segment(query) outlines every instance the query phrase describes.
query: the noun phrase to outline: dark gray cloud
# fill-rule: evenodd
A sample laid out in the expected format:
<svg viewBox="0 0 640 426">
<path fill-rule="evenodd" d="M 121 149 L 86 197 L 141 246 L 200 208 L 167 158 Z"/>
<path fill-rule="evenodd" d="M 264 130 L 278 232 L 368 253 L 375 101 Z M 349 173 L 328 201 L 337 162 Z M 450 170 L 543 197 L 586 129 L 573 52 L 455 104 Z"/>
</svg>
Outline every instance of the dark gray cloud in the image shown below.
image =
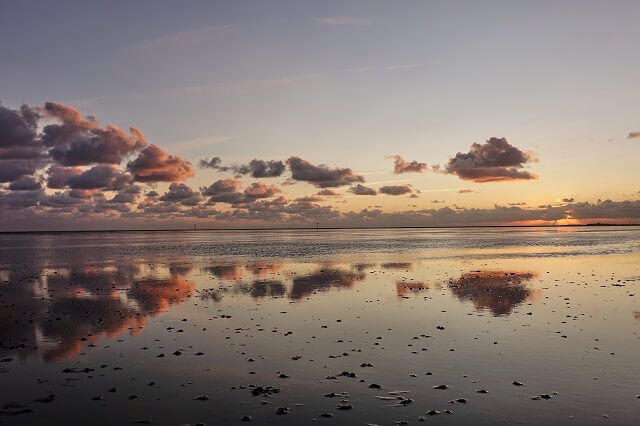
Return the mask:
<svg viewBox="0 0 640 426">
<path fill-rule="evenodd" d="M 84 119 L 81 113 L 74 108 L 59 103 L 47 102 L 42 110 L 46 116 L 59 120 L 59 124 L 49 124 L 43 129 L 42 142 L 47 146 L 53 147 L 49 152 L 51 158 L 59 164 L 65 166 L 89 165 L 98 163 L 115 164 L 120 164 L 125 157 L 143 148 L 147 143 L 142 131 L 132 126 L 129 135 L 114 125 L 100 127 L 94 118 Z"/>
<path fill-rule="evenodd" d="M 141 187 L 137 185 L 133 184 L 128 184 L 128 185 L 120 189 L 113 198 L 108 201 L 109 203 L 130 204 L 134 203 L 141 192 Z M 73 192 L 78 190 L 72 190 Z"/>
<path fill-rule="evenodd" d="M 225 169 L 221 171 L 225 171 L 229 169 L 225 167 L 221 167 L 221 161 L 220 157 L 214 157 L 210 159 L 206 158 L 200 160 L 198 165 L 202 168 L 221 169 Z"/>
<path fill-rule="evenodd" d="M 37 206 L 40 200 L 42 200 L 46 195 L 43 190 L 29 191 L 4 191 L 0 190 L 0 207 L 4 210 L 15 210 L 24 209 Z"/>
<path fill-rule="evenodd" d="M 75 167 L 71 167 L 51 166 L 47 171 L 48 178 L 47 179 L 47 187 L 54 189 L 61 189 L 65 187 L 67 181 L 70 177 L 75 176 L 82 174 L 83 170 Z"/>
<path fill-rule="evenodd" d="M 413 160 L 415 161 L 408 161 L 404 160 L 400 155 L 394 155 L 386 158 L 394 158 L 394 174 L 399 174 L 412 172 L 416 172 L 420 173 L 424 172 L 427 168 L 427 164 Z"/>
<path fill-rule="evenodd" d="M 69 166 L 88 165 L 97 163 L 112 164 L 120 164 L 124 158 L 140 149 L 146 145 L 145 139 L 141 132 L 137 129 L 132 127 L 130 130 L 133 135 L 128 135 L 120 129 L 110 125 L 104 128 L 92 129 L 90 134 L 83 138 L 74 140 L 67 145 L 58 145 L 51 149 L 49 153 L 54 161 L 63 166 Z"/>
<path fill-rule="evenodd" d="M 32 177 L 28 176 L 24 176 L 13 182 L 9 185 L 8 189 L 14 191 L 33 191 L 42 189 L 42 185 L 40 181 Z"/>
<path fill-rule="evenodd" d="M 208 187 L 201 188 L 201 193 L 206 196 L 209 196 L 209 203 L 214 203 L 219 202 L 237 205 L 238 204 L 250 203 L 258 199 L 266 198 L 270 198 L 283 192 L 277 185 L 271 185 L 260 182 L 255 182 L 248 186 L 242 192 L 238 191 L 241 186 L 241 180 L 229 178 L 216 181 Z"/>
<path fill-rule="evenodd" d="M 37 122 L 40 117 L 37 111 L 24 105 L 18 111 L 0 105 L 0 182 L 11 182 L 33 174 L 46 163 L 46 153 L 37 136 Z"/>
<path fill-rule="evenodd" d="M 84 203 L 84 199 L 80 197 L 72 197 L 69 192 L 58 192 L 46 196 L 40 201 L 40 205 L 43 206 L 53 208 L 65 208 L 74 207 Z"/>
<path fill-rule="evenodd" d="M 379 193 L 384 194 L 397 196 L 407 194 L 413 194 L 413 189 L 411 185 L 407 184 L 408 185 L 397 185 L 383 186 L 379 188 Z"/>
<path fill-rule="evenodd" d="M 183 183 L 172 183 L 169 187 L 169 191 L 165 193 L 161 198 L 160 196 L 160 201 L 180 201 L 191 197 L 195 195 L 195 191 L 187 185 Z"/>
<path fill-rule="evenodd" d="M 458 153 L 450 159 L 446 167 L 446 173 L 454 174 L 464 180 L 470 180 L 481 183 L 504 181 L 537 179 L 537 176 L 524 169 L 525 164 L 536 160 L 532 153 L 526 153 L 510 144 L 505 138 L 492 137 L 483 144 L 474 143 L 468 153 Z"/>
<path fill-rule="evenodd" d="M 29 176 L 34 174 L 43 164 L 41 161 L 32 159 L 13 159 L 9 160 L 0 160 L 0 183 L 5 182 L 11 182 L 21 178 L 24 176 Z"/>
<path fill-rule="evenodd" d="M 169 188 L 169 191 L 159 198 L 160 201 L 173 202 L 178 202 L 183 205 L 193 206 L 198 205 L 201 200 L 202 200 L 202 196 L 187 185 L 183 183 L 172 183 Z"/>
<path fill-rule="evenodd" d="M 349 192 L 350 192 L 356 195 L 377 195 L 377 191 L 375 189 L 367 187 L 361 184 L 356 185 L 349 188 Z"/>
<path fill-rule="evenodd" d="M 18 110 L 14 110 L 0 105 L 0 159 L 36 158 L 42 156 L 43 150 L 41 145 L 37 137 L 37 122 L 40 117 L 37 111 L 24 105 Z"/>
<path fill-rule="evenodd" d="M 64 183 L 73 189 L 93 189 L 114 190 L 122 188 L 131 181 L 131 176 L 119 170 L 116 166 L 108 165 L 98 165 L 80 174 L 69 177 Z"/>
<path fill-rule="evenodd" d="M 317 192 L 317 195 L 322 196 L 339 197 L 342 195 L 330 189 L 324 189 Z"/>
<path fill-rule="evenodd" d="M 238 166 L 234 166 L 233 169 L 236 173 L 244 175 L 250 174 L 252 177 L 257 178 L 278 177 L 282 175 L 286 167 L 283 161 L 267 161 L 256 159 L 252 159 L 249 164 Z"/>
<path fill-rule="evenodd" d="M 209 168 L 223 172 L 232 171 L 237 175 L 250 175 L 255 178 L 260 178 L 279 177 L 284 173 L 286 166 L 283 161 L 275 160 L 271 160 L 267 161 L 258 159 L 253 159 L 247 164 L 236 164 L 229 166 L 222 166 L 220 157 L 214 157 L 210 159 L 206 158 L 200 160 L 199 164 L 201 168 Z"/>
<path fill-rule="evenodd" d="M 151 144 L 141 151 L 136 159 L 130 161 L 127 165 L 127 170 L 132 173 L 136 181 L 149 183 L 156 182 L 173 182 L 180 181 L 193 176 L 194 172 L 192 164 L 177 156 L 171 155 L 161 148 L 153 144 Z"/>
<path fill-rule="evenodd" d="M 322 164 L 317 166 L 297 156 L 292 156 L 286 162 L 292 173 L 292 179 L 300 181 L 304 181 L 321 188 L 336 187 L 348 185 L 358 182 L 364 182 L 364 178 L 356 174 L 349 168 L 330 168 Z"/>
</svg>

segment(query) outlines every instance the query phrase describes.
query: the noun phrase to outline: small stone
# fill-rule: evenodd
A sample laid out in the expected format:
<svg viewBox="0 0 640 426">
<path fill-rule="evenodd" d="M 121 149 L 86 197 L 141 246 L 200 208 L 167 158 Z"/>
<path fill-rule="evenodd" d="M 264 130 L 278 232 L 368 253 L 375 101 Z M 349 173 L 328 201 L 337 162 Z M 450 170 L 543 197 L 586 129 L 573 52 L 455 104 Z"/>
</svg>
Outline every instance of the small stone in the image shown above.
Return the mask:
<svg viewBox="0 0 640 426">
<path fill-rule="evenodd" d="M 287 407 L 278 407 L 275 412 L 276 415 L 285 415 L 289 413 L 289 408 Z"/>
</svg>

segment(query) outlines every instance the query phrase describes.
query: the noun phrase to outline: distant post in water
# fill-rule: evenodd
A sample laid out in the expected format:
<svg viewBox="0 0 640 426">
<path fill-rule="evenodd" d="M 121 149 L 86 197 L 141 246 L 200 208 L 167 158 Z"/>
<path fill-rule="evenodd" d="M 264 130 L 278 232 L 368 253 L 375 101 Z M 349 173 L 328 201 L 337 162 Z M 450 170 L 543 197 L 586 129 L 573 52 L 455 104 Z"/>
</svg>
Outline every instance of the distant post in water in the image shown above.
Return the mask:
<svg viewBox="0 0 640 426">
<path fill-rule="evenodd" d="M 196 231 L 196 225 L 194 222 L 193 226 L 193 230 Z"/>
<path fill-rule="evenodd" d="M 319 229 L 319 224 L 320 223 L 316 222 L 316 230 L 318 233 Z"/>
</svg>

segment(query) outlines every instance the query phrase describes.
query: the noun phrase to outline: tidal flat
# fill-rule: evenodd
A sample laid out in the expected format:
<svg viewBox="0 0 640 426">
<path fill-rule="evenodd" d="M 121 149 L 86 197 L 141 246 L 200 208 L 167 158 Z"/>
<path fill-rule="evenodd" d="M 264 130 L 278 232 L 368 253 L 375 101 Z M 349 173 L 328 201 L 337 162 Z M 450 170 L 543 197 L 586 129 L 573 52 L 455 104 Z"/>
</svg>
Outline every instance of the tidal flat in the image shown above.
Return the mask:
<svg viewBox="0 0 640 426">
<path fill-rule="evenodd" d="M 640 227 L 580 227 L 419 229 L 31 233 L 0 235 L 0 424 L 208 424 L 423 424 L 638 424 L 640 410 Z"/>
</svg>

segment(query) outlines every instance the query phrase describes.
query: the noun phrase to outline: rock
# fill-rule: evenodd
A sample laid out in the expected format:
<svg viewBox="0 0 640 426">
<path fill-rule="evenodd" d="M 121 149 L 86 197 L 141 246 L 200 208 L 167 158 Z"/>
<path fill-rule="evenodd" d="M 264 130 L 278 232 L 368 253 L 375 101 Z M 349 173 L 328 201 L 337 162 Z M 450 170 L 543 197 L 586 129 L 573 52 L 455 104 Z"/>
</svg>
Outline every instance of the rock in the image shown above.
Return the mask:
<svg viewBox="0 0 640 426">
<path fill-rule="evenodd" d="M 287 407 L 278 407 L 275 412 L 276 415 L 285 415 L 289 413 L 289 408 Z"/>
<path fill-rule="evenodd" d="M 54 401 L 55 399 L 55 395 L 53 394 L 49 394 L 48 396 L 40 398 L 35 399 L 34 402 L 45 403 L 50 403 Z"/>
</svg>

